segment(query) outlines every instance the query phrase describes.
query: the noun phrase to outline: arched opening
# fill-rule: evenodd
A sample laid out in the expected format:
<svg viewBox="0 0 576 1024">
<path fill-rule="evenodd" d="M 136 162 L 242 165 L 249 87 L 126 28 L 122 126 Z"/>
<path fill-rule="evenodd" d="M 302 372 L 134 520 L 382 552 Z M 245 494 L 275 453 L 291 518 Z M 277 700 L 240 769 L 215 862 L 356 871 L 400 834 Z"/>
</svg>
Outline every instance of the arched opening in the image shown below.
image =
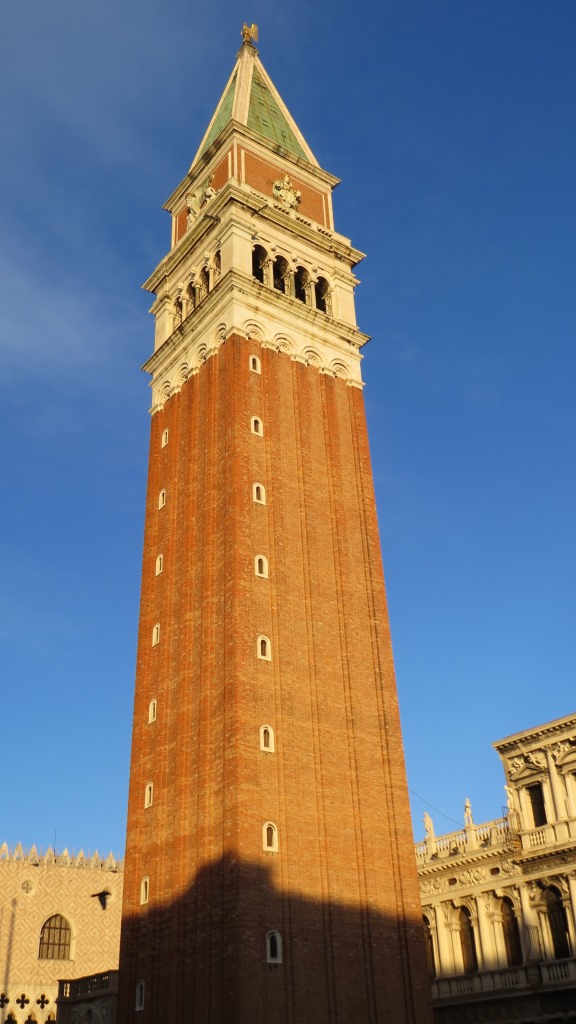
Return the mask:
<svg viewBox="0 0 576 1024">
<path fill-rule="evenodd" d="M 206 298 L 209 292 L 209 287 L 210 283 L 209 278 L 209 273 L 207 268 L 203 267 L 200 273 L 199 278 L 199 302 Z"/>
<path fill-rule="evenodd" d="M 264 283 L 264 269 L 267 258 L 267 252 L 261 245 L 254 245 L 252 252 L 252 276 L 261 283 Z"/>
<path fill-rule="evenodd" d="M 158 623 L 154 625 L 152 633 L 152 645 L 155 646 L 159 644 L 160 636 L 160 624 Z"/>
<path fill-rule="evenodd" d="M 271 660 L 271 646 L 270 642 L 268 638 L 264 636 L 259 636 L 257 643 L 257 653 L 259 658 L 265 660 Z"/>
<path fill-rule="evenodd" d="M 163 555 L 159 554 L 156 559 L 156 575 L 160 575 L 162 573 L 163 569 Z"/>
<path fill-rule="evenodd" d="M 431 978 L 436 978 L 436 973 L 434 955 L 434 949 L 432 932 L 429 919 L 424 914 L 423 919 L 423 923 L 425 939 L 425 944 L 427 963 L 429 974 Z"/>
<path fill-rule="evenodd" d="M 272 930 L 267 933 L 266 940 L 266 958 L 268 963 L 282 963 L 282 940 L 280 935 L 276 930 Z"/>
<path fill-rule="evenodd" d="M 60 914 L 56 914 L 47 919 L 41 930 L 38 955 L 39 959 L 62 960 L 70 960 L 71 930 L 68 920 Z"/>
<path fill-rule="evenodd" d="M 267 752 L 274 752 L 275 746 L 274 731 L 270 725 L 263 725 L 260 729 L 260 749 Z"/>
<path fill-rule="evenodd" d="M 278 848 L 278 833 L 275 824 L 271 822 L 266 822 L 263 826 L 263 848 L 267 851 L 277 852 Z"/>
<path fill-rule="evenodd" d="M 150 781 L 145 788 L 145 808 L 149 808 L 153 802 L 153 785 Z"/>
<path fill-rule="evenodd" d="M 162 489 L 159 494 L 158 501 L 158 508 L 160 509 L 164 507 L 166 503 L 166 490 Z"/>
<path fill-rule="evenodd" d="M 250 358 L 250 370 L 256 373 L 261 374 L 261 363 L 259 357 L 252 355 Z"/>
<path fill-rule="evenodd" d="M 518 921 L 515 914 L 513 903 L 509 897 L 505 897 L 502 901 L 501 909 L 502 915 L 502 923 L 507 960 L 508 966 L 516 966 L 521 964 L 523 960 Z"/>
<path fill-rule="evenodd" d="M 251 421 L 251 428 L 253 433 L 262 436 L 263 434 L 263 425 L 262 420 L 254 416 Z"/>
<path fill-rule="evenodd" d="M 215 254 L 213 260 L 213 284 L 215 285 L 220 280 L 221 276 L 221 254 L 219 250 Z"/>
<path fill-rule="evenodd" d="M 568 957 L 571 955 L 566 911 L 562 901 L 560 892 L 554 887 L 550 887 L 543 892 L 543 900 L 548 918 L 554 956 L 557 959 Z"/>
<path fill-rule="evenodd" d="M 307 287 L 309 280 L 309 275 L 305 268 L 298 266 L 296 269 L 294 277 L 294 292 L 295 298 L 304 303 L 307 301 Z"/>
<path fill-rule="evenodd" d="M 253 486 L 253 498 L 254 502 L 262 504 L 266 504 L 266 494 L 265 489 L 263 485 L 256 482 Z"/>
<path fill-rule="evenodd" d="M 320 276 L 315 283 L 314 287 L 315 305 L 318 310 L 325 313 L 329 313 L 328 300 L 329 285 L 327 280 Z"/>
<path fill-rule="evenodd" d="M 145 981 L 141 979 L 136 982 L 135 1003 L 135 1010 L 140 1011 L 144 1009 L 145 987 Z"/>
<path fill-rule="evenodd" d="M 275 259 L 273 265 L 273 288 L 285 294 L 287 289 L 286 287 L 288 268 L 287 260 L 283 257 L 278 255 Z"/>
<path fill-rule="evenodd" d="M 467 975 L 478 971 L 478 965 L 474 932 L 470 911 L 465 907 L 461 907 L 459 912 L 458 919 L 464 971 Z"/>
<path fill-rule="evenodd" d="M 190 311 L 194 310 L 196 306 L 196 290 L 193 284 L 191 282 L 187 288 L 186 293 L 188 305 Z"/>
<path fill-rule="evenodd" d="M 261 555 L 257 555 L 255 559 L 255 573 L 256 575 L 264 578 L 268 578 L 268 562 L 265 556 Z"/>
<path fill-rule="evenodd" d="M 163 430 L 161 441 L 161 447 L 163 447 L 167 446 L 168 442 L 169 432 L 167 428 Z"/>
<path fill-rule="evenodd" d="M 140 903 L 144 904 L 148 903 L 149 897 L 149 880 L 148 876 L 144 876 L 141 881 L 140 898 Z"/>
<path fill-rule="evenodd" d="M 150 700 L 149 709 L 149 715 L 148 720 L 149 724 L 156 721 L 157 707 L 157 703 L 156 699 Z"/>
</svg>

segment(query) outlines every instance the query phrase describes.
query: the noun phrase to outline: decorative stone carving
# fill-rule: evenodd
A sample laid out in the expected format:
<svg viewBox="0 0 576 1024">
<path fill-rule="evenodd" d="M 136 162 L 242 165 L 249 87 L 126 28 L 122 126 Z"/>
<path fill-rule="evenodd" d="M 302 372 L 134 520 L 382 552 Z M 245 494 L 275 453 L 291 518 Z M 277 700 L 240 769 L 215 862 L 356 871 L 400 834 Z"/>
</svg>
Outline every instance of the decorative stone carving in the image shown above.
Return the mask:
<svg viewBox="0 0 576 1024">
<path fill-rule="evenodd" d="M 445 880 L 441 878 L 432 878 L 422 881 L 420 887 L 422 893 L 430 896 L 442 892 L 447 888 L 447 884 Z"/>
<path fill-rule="evenodd" d="M 458 876 L 458 880 L 462 885 L 474 884 L 483 880 L 486 877 L 484 868 L 477 867 L 479 868 L 468 869 L 462 872 Z"/>
<path fill-rule="evenodd" d="M 423 821 L 425 830 L 425 834 L 427 839 L 434 839 L 434 828 L 432 819 L 430 815 L 425 810 L 423 817 Z"/>
<path fill-rule="evenodd" d="M 511 759 L 509 768 L 510 776 L 514 777 L 527 770 L 540 771 L 546 768 L 546 758 L 543 751 L 537 750 L 522 755 L 518 755 Z"/>
<path fill-rule="evenodd" d="M 287 211 L 296 209 L 301 201 L 301 192 L 294 187 L 288 174 L 285 174 L 283 178 L 276 180 L 273 184 L 272 195 L 275 202 L 283 209 Z"/>
<path fill-rule="evenodd" d="M 188 209 L 187 228 L 194 222 L 203 207 L 217 194 L 217 190 L 214 189 L 212 185 L 213 175 L 194 190 L 186 194 L 185 201 Z"/>
</svg>

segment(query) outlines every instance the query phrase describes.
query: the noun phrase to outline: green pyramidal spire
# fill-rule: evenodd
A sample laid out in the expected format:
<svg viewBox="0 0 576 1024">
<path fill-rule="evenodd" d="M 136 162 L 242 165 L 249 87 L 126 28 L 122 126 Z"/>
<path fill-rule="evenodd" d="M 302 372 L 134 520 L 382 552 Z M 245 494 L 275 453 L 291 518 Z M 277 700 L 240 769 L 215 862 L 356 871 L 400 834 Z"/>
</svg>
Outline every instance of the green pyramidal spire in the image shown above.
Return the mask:
<svg viewBox="0 0 576 1024">
<path fill-rule="evenodd" d="M 249 40 L 245 41 L 239 52 L 236 64 L 192 164 L 191 170 L 231 120 L 245 126 L 275 148 L 281 147 L 293 156 L 304 159 L 318 167 L 317 161 L 259 59 L 258 52 Z"/>
</svg>

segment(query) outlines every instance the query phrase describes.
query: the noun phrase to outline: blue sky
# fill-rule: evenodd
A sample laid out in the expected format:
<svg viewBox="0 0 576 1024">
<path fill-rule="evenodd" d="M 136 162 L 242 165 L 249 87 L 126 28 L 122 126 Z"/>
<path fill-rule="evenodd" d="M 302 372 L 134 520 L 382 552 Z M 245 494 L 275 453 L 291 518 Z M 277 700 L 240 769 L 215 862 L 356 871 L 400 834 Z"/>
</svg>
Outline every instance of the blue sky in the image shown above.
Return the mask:
<svg viewBox="0 0 576 1024">
<path fill-rule="evenodd" d="M 0 166 L 1 428 L 4 484 L 0 613 L 4 777 L 2 841 L 80 850 L 123 851 L 148 435 L 149 389 L 139 368 L 153 348 L 150 297 L 139 288 L 169 246 L 169 220 L 161 205 L 186 172 L 232 68 L 244 19 L 259 23 L 261 58 L 323 167 L 343 178 L 335 197 L 337 228 L 369 256 L 359 269 L 358 326 L 372 336 L 363 367 L 387 585 L 416 836 L 428 801 L 438 834 L 456 828 L 469 795 L 477 822 L 501 813 L 503 777 L 491 741 L 575 710 L 576 594 L 574 444 L 576 198 L 574 0 L 384 0 L 380 3 L 290 5 L 215 3 L 201 13 L 181 0 L 100 0 L 100 4 L 3 2 L 0 17 L 0 131 L 4 146 Z"/>
</svg>

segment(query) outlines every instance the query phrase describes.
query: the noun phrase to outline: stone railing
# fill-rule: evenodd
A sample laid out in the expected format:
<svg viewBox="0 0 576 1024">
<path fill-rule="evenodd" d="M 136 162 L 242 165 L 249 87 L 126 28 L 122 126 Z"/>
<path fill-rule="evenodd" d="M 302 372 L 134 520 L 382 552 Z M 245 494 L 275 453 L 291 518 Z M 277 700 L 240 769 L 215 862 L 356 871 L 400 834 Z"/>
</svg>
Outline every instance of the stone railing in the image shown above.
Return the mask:
<svg viewBox="0 0 576 1024">
<path fill-rule="evenodd" d="M 118 985 L 118 971 L 110 971 L 93 975 L 73 980 L 59 980 L 58 1002 L 83 1000 L 88 996 L 109 993 L 116 993 Z"/>
<path fill-rule="evenodd" d="M 463 856 L 468 853 L 476 850 L 490 848 L 507 848 L 516 836 L 507 818 L 500 818 L 487 823 L 467 825 L 463 830 L 436 837 L 432 836 L 414 845 L 417 865 L 422 865 L 431 859 L 438 860 L 448 859 L 453 856 Z"/>
<path fill-rule="evenodd" d="M 535 962 L 501 970 L 489 970 L 472 974 L 437 978 L 433 980 L 432 987 L 433 1001 L 461 998 L 470 995 L 484 994 L 506 990 L 533 990 L 543 985 L 549 988 L 572 986 L 576 983 L 576 958 L 568 958 L 563 960 L 553 961 Z"/>
</svg>

